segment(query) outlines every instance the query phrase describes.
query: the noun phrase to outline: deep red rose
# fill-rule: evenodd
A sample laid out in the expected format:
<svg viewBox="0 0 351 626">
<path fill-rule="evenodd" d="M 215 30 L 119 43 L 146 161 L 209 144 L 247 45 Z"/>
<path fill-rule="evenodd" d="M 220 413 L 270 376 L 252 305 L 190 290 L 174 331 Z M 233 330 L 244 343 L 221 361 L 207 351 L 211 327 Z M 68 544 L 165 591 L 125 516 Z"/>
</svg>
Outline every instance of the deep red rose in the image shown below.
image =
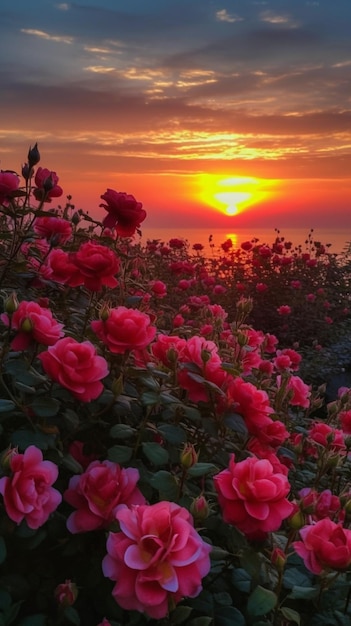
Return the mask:
<svg viewBox="0 0 351 626">
<path fill-rule="evenodd" d="M 142 203 L 137 201 L 134 196 L 123 192 L 118 192 L 112 189 L 108 189 L 100 198 L 107 203 L 99 205 L 105 208 L 108 214 L 103 221 L 104 228 L 116 228 L 117 234 L 123 237 L 128 237 L 133 236 L 137 227 L 138 229 L 146 217 L 146 211 L 142 207 Z"/>
<path fill-rule="evenodd" d="M 44 199 L 46 203 L 47 202 L 51 202 L 51 198 L 59 197 L 63 194 L 63 190 L 58 184 L 59 178 L 55 172 L 50 170 L 46 168 L 38 167 L 35 177 L 35 183 L 36 187 L 33 192 L 36 199 L 40 201 Z"/>
</svg>

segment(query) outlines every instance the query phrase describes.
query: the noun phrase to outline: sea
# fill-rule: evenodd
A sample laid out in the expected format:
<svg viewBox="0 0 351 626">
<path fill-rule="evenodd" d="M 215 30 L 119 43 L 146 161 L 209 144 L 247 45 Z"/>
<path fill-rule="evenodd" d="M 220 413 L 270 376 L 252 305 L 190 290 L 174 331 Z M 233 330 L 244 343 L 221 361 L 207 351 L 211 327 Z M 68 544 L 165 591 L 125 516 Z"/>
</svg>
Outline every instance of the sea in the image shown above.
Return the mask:
<svg viewBox="0 0 351 626">
<path fill-rule="evenodd" d="M 233 249 L 239 248 L 242 242 L 257 239 L 259 244 L 271 245 L 275 240 L 277 236 L 293 244 L 293 248 L 301 246 L 302 251 L 310 250 L 311 240 L 323 244 L 330 253 L 340 254 L 351 248 L 351 229 L 343 228 L 316 228 L 312 230 L 298 227 L 285 228 L 278 231 L 273 228 L 255 228 L 254 231 L 243 228 L 239 228 L 232 232 L 224 229 L 167 227 L 159 228 L 152 228 L 145 226 L 142 230 L 141 243 L 145 244 L 148 240 L 158 240 L 166 244 L 173 238 L 187 240 L 190 251 L 196 243 L 203 244 L 202 254 L 211 255 L 218 254 L 221 250 L 221 244 L 231 238 Z"/>
</svg>

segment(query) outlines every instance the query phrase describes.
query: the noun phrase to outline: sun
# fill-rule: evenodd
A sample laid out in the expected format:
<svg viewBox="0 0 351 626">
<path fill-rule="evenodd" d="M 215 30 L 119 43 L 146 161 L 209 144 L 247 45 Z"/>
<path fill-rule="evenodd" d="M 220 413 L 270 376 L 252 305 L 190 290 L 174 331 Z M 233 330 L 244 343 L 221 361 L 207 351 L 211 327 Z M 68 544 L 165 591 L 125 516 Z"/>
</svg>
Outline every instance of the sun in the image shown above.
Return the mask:
<svg viewBox="0 0 351 626">
<path fill-rule="evenodd" d="M 206 205 L 210 206 L 224 214 L 230 216 L 235 216 L 241 213 L 248 207 L 261 201 L 267 194 L 263 189 L 263 180 L 254 177 L 246 176 L 225 177 L 219 175 L 203 174 L 199 178 L 199 194 L 200 198 Z"/>
</svg>

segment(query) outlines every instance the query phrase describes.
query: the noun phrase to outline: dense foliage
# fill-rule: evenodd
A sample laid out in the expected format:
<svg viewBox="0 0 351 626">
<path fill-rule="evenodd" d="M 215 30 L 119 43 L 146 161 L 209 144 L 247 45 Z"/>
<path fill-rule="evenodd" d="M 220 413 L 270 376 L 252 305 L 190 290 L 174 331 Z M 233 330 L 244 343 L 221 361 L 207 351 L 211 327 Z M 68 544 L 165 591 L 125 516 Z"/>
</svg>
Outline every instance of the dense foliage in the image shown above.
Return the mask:
<svg viewBox="0 0 351 626">
<path fill-rule="evenodd" d="M 348 325 L 348 257 L 334 255 L 309 235 L 304 248 L 285 241 L 279 232 L 273 247 L 253 240 L 234 250 L 229 241 L 205 257 L 200 243 L 191 248 L 181 239 L 141 242 L 137 234 L 147 214 L 134 196 L 109 189 L 101 196 L 107 217 L 100 223 L 70 203 L 52 208 L 63 193 L 56 172 L 38 166 L 40 157 L 37 145 L 30 149 L 20 177 L 13 172 L 0 172 L 0 288 L 2 297 L 0 371 L 0 625 L 39 626 L 67 625 L 98 626 L 158 624 L 285 626 L 289 624 L 316 626 L 350 623 L 351 529 L 350 451 L 351 447 L 351 388 L 341 387 L 334 401 L 326 403 L 323 389 L 303 380 L 301 351 L 309 351 L 317 361 Z"/>
</svg>

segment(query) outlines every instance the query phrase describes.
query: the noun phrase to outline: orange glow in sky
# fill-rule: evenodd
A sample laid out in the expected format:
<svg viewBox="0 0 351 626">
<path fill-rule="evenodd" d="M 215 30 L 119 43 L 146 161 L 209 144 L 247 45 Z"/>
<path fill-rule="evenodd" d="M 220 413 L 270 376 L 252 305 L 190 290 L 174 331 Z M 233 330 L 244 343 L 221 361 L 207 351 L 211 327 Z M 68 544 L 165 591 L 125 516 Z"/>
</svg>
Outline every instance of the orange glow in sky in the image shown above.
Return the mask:
<svg viewBox="0 0 351 626">
<path fill-rule="evenodd" d="M 235 2 L 224 0 L 219 5 L 210 0 L 167 2 L 160 0 L 131 0 L 126 6 L 113 0 L 87 0 L 83 2 L 40 2 L 42 8 L 33 15 L 27 0 L 15 0 L 1 13 L 0 36 L 5 51 L 2 58 L 2 111 L 0 123 L 0 168 L 20 172 L 30 146 L 37 142 L 42 156 L 40 166 L 56 172 L 65 196 L 72 195 L 74 204 L 99 220 L 104 214 L 100 197 L 109 188 L 134 195 L 147 212 L 147 227 L 218 227 L 226 229 L 261 226 L 280 227 L 289 226 L 351 228 L 351 130 L 350 77 L 350 38 L 351 2 L 340 0 L 337 13 L 333 2 Z"/>
<path fill-rule="evenodd" d="M 268 192 L 262 188 L 265 181 L 249 176 L 238 176 L 224 177 L 217 175 L 207 175 L 200 176 L 199 185 L 200 189 L 199 198 L 201 202 L 228 216 L 236 216 L 252 205 L 261 203 L 263 199 L 273 195 L 273 191 Z M 270 183 L 271 188 L 274 183 Z"/>
</svg>

